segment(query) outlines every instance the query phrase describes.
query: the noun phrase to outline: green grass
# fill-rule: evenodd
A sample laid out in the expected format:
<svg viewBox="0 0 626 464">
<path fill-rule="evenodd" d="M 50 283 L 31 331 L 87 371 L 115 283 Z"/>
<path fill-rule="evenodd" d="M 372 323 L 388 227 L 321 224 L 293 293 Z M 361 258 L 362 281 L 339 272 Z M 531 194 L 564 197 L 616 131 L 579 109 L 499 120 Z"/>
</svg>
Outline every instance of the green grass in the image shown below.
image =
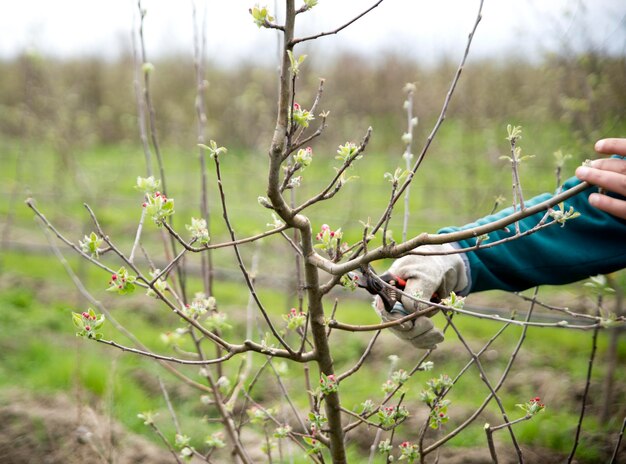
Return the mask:
<svg viewBox="0 0 626 464">
<path fill-rule="evenodd" d="M 160 424 L 169 437 L 175 433 L 155 378 L 160 375 L 166 383 L 185 431 L 199 447 L 204 437 L 219 427 L 201 420 L 214 411 L 201 403 L 199 396 L 150 361 L 75 337 L 69 312 L 84 310 L 89 304 L 81 297 L 54 256 L 36 251 L 3 250 L 0 260 L 0 388 L 28 385 L 37 393 L 63 392 L 106 409 L 131 430 L 151 434 L 135 415 L 148 409 L 160 412 Z M 20 148 L 5 141 L 1 147 L 6 155 L 0 179 L 4 194 L 0 199 L 0 215 L 12 217 L 11 239 L 24 244 L 47 244 L 39 228 L 33 225 L 32 213 L 20 200 L 31 194 L 45 215 L 74 242 L 94 228 L 81 203 L 86 200 L 95 210 L 104 229 L 126 253 L 131 245 L 141 210 L 141 195 L 132 189 L 137 175 L 144 175 L 143 158 L 137 146 L 100 147 L 77 155 L 74 167 L 64 174 L 73 180 L 60 184 L 55 180 L 56 161 L 49 148 L 33 146 L 22 157 L 20 170 L 16 165 Z M 507 154 L 502 127 L 475 131 L 447 121 L 411 190 L 411 233 L 434 232 L 445 225 L 465 223 L 490 211 L 494 195 L 510 195 L 509 168 L 492 153 Z M 545 413 L 514 428 L 522 445 L 544 447 L 566 455 L 571 447 L 591 345 L 591 333 L 551 329 L 531 329 L 501 396 L 510 418 L 520 417 L 515 405 L 539 394 L 549 405 Z M 315 230 L 323 223 L 342 228 L 348 241 L 358 240 L 369 215 L 375 221 L 389 198 L 389 186 L 381 174 L 395 169 L 403 161 L 386 153 L 367 153 L 351 172 L 360 178 L 346 185 L 335 203 L 314 206 L 309 214 Z M 159 334 L 181 326 L 169 310 L 140 294 L 124 298 L 104 292 L 109 277 L 106 272 L 81 262 L 64 247 L 67 260 L 94 295 L 110 309 L 116 318 L 154 351 L 170 353 L 159 339 Z M 271 214 L 256 203 L 264 191 L 266 157 L 230 151 L 221 161 L 229 210 L 238 238 L 265 230 Z M 389 377 L 389 354 L 399 354 L 397 368 L 411 369 L 416 363 L 416 353 L 386 332 L 359 374 L 342 383 L 340 392 L 346 408 L 356 409 L 368 398 L 378 402 L 383 396 L 381 385 Z M 261 267 L 257 283 L 260 297 L 271 316 L 280 326 L 281 316 L 297 303 L 293 294 L 282 289 L 293 282 L 293 261 L 284 259 L 289 247 L 276 237 L 265 239 L 258 250 Z M 539 125 L 525 122 L 524 148 L 538 157 L 523 167 L 527 196 L 554 188 L 550 152 L 568 147 L 567 131 L 559 123 Z M 169 196 L 176 199 L 175 227 L 185 236 L 184 225 L 198 210 L 199 179 L 195 156 L 168 147 L 166 161 Z M 241 341 L 249 296 L 229 248 L 212 254 L 219 274 L 214 293 L 221 311 L 228 314 L 233 327 L 225 336 Z M 583 462 L 596 462 L 602 455 L 619 423 L 599 424 L 597 418 L 608 338 L 601 333 L 592 385 L 592 399 L 577 457 Z M 446 341 L 434 354 L 435 370 L 416 374 L 407 385 L 406 405 L 420 410 L 418 395 L 428 379 L 443 373 L 453 376 L 470 358 L 452 332 L 448 332 Z M 451 429 L 482 401 L 489 392 L 473 367 L 451 392 Z M 328 312 L 338 298 L 337 320 L 355 325 L 378 322 L 365 295 L 341 290 L 332 293 L 325 302 Z M 369 334 L 334 332 L 330 342 L 337 373 L 345 371 L 360 357 L 369 340 Z M 493 344 L 483 361 L 492 383 L 499 377 L 522 330 L 512 326 Z M 314 162 L 305 172 L 299 199 L 320 190 L 336 164 L 332 153 L 316 152 Z M 454 320 L 475 351 L 499 329 L 500 323 L 459 316 Z M 449 442 L 450 447 L 485 447 L 484 420 L 503 421 L 496 407 L 492 405 L 472 426 Z M 228 239 L 215 186 L 215 169 L 209 168 L 213 244 Z M 285 404 L 275 379 L 267 369 L 253 391 L 254 397 L 276 407 Z M 282 377 L 296 404 L 303 409 L 308 405 L 302 367 L 296 364 Z M 161 256 L 159 229 L 147 223 L 144 233 L 147 249 L 155 256 Z M 241 356 L 226 363 L 223 372 L 233 380 L 241 365 Z M 399 429 L 397 439 L 415 440 L 417 433 L 412 424 Z M 400 235 L 402 217 L 401 206 L 390 222 L 396 238 Z M 203 288 L 197 274 L 189 274 L 189 295 Z M 104 337 L 130 344 L 107 323 Z M 500 294 L 494 294 L 490 304 L 525 309 L 525 304 L 501 303 Z M 255 246 L 241 246 L 246 265 L 250 264 Z M 351 444 L 349 452 L 357 462 L 365 451 Z M 557 300 L 562 289 L 547 288 L 541 293 Z M 181 368 L 190 377 L 199 381 L 198 368 Z M 264 364 L 265 356 L 252 355 L 255 368 Z M 619 362 L 626 360 L 626 345 L 619 344 Z M 616 386 L 625 383 L 626 373 L 616 372 Z M 508 432 L 500 431 L 496 439 L 509 444 Z M 120 264 L 107 255 L 103 259 L 115 270 Z M 198 256 L 189 256 L 188 264 L 198 266 Z M 433 319 L 440 328 L 445 322 L 440 314 Z M 316 366 L 311 366 L 312 383 L 317 379 Z M 568 292 L 580 292 L 580 287 L 567 287 Z M 459 155 L 457 164 L 451 164 L 452 155 Z M 375 263 L 378 270 L 389 263 Z M 615 408 L 623 412 L 623 402 Z"/>
</svg>

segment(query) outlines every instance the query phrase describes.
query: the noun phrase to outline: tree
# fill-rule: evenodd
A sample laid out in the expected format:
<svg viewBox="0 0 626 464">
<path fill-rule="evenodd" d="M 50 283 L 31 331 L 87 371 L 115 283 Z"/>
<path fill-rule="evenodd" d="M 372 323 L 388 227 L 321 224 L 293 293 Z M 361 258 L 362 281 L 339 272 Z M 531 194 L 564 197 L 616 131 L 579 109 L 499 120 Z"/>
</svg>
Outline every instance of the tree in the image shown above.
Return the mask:
<svg viewBox="0 0 626 464">
<path fill-rule="evenodd" d="M 407 130 L 404 134 L 406 167 L 385 174 L 391 185 L 387 207 L 376 221 L 362 224 L 362 239 L 350 244 L 343 241 L 342 231 L 325 225 L 316 233 L 307 212 L 318 203 L 339 201 L 353 164 L 366 161 L 372 127 L 366 130 L 359 144 L 348 142 L 338 146 L 336 173 L 314 197 L 298 198 L 299 180 L 316 157 L 310 145 L 325 132 L 328 114 L 320 109 L 325 81 L 320 84 L 309 110 L 297 102 L 297 84 L 306 56 L 296 53 L 301 44 L 338 33 L 382 4 L 381 0 L 334 30 L 298 37 L 295 19 L 316 6 L 317 0 L 307 0 L 297 9 L 294 0 L 285 0 L 285 22 L 278 23 L 267 8 L 256 5 L 249 10 L 254 22 L 261 28 L 278 30 L 282 36 L 275 125 L 268 151 L 266 195 L 259 197 L 259 204 L 268 209 L 272 218 L 269 231 L 241 239 L 230 219 L 227 187 L 229 180 L 222 177 L 222 164 L 228 158 L 227 149 L 207 137 L 204 68 L 204 38 L 195 19 L 198 144 L 202 190 L 200 218 L 192 218 L 185 227 L 191 238 L 175 223 L 175 201 L 170 196 L 156 125 L 157 116 L 150 94 L 150 79 L 154 68 L 147 59 L 143 39 L 144 11 L 139 3 L 140 13 L 137 88 L 139 128 L 146 158 L 147 176 L 138 178 L 136 187 L 144 197 L 142 213 L 130 252 L 124 252 L 102 227 L 94 210 L 85 205 L 96 229 L 77 243 L 68 239 L 51 224 L 30 199 L 28 204 L 51 232 L 77 253 L 111 275 L 107 291 L 123 295 L 142 289 L 161 306 L 177 315 L 184 327 L 169 337 L 187 336 L 194 353 L 175 351 L 173 355 L 156 353 L 115 321 L 110 312 L 76 281 L 94 307 L 72 314 L 77 334 L 105 345 L 154 359 L 177 378 L 210 397 L 210 405 L 225 430 L 225 438 L 213 434 L 207 441 L 205 453 L 196 449 L 180 429 L 174 442 L 162 435 L 153 416 L 145 411 L 140 417 L 161 436 L 178 462 L 196 457 L 210 461 L 213 452 L 226 444 L 237 462 L 254 462 L 241 436 L 244 425 L 259 426 L 265 437 L 265 454 L 272 461 L 272 437 L 277 440 L 282 462 L 282 441 L 288 439 L 303 450 L 315 462 L 323 462 L 329 455 L 334 463 L 347 462 L 345 436 L 357 428 L 375 427 L 379 432 L 371 448 L 380 450 L 388 462 L 393 458 L 421 462 L 474 421 L 493 399 L 502 413 L 502 425 L 484 425 L 492 457 L 497 461 L 492 433 L 507 428 L 520 462 L 524 459 L 512 426 L 545 410 L 539 397 L 519 404 L 525 416 L 511 420 L 498 394 L 510 371 L 530 326 L 562 326 L 530 321 L 537 300 L 531 297 L 526 321 L 487 316 L 464 309 L 463 300 L 451 293 L 439 303 L 395 290 L 427 307 L 395 321 L 365 326 L 347 324 L 334 319 L 338 303 L 329 304 L 329 294 L 336 286 L 354 287 L 350 272 L 360 269 L 383 286 L 388 285 L 373 274 L 369 263 L 417 252 L 425 245 L 450 243 L 464 238 L 485 236 L 542 210 L 547 215 L 532 231 L 522 232 L 517 227 L 514 239 L 546 227 L 554 227 L 576 217 L 576 211 L 559 211 L 558 204 L 588 187 L 586 182 L 533 207 L 525 207 L 518 167 L 523 160 L 518 143 L 521 136 L 520 127 L 508 126 L 515 212 L 501 221 L 462 232 L 406 236 L 410 186 L 442 124 L 463 69 L 483 11 L 480 3 L 466 47 L 437 120 L 417 157 L 412 161 L 414 117 L 412 113 L 413 87 L 407 86 Z M 342 401 L 341 384 L 358 373 L 384 330 L 439 310 L 445 315 L 448 330 L 454 331 L 471 358 L 455 378 L 443 374 L 428 381 L 418 397 L 428 409 L 415 442 L 393 443 L 396 432 L 411 413 L 404 403 L 409 392 L 403 387 L 414 374 L 430 369 L 428 349 L 411 370 L 392 370 L 381 401 L 366 400 L 356 412 Z M 295 269 L 298 305 L 280 319 L 265 304 L 254 281 L 259 270 L 246 263 L 240 248 L 262 240 L 283 240 L 294 253 L 282 258 Z M 213 291 L 215 284 L 212 251 L 221 248 L 231 248 L 250 295 L 251 305 L 263 321 L 262 339 L 253 335 L 254 317 L 249 318 L 246 334 L 236 341 L 225 335 L 227 313 L 221 312 Z M 483 402 L 454 429 L 433 439 L 426 439 L 429 429 L 440 431 L 448 420 L 449 392 L 471 365 L 476 368 L 489 393 Z M 480 357 L 507 326 L 523 326 L 518 342 L 511 351 L 508 365 L 497 381 L 490 381 Z M 256 402 L 252 391 L 258 375 L 266 368 L 274 372 L 289 406 L 290 422 L 280 420 L 270 408 Z M 341 347 L 333 344 L 333 334 L 338 331 L 374 333 L 366 349 L 350 369 L 338 374 L 333 356 Z M 456 313 L 502 321 L 503 327 L 478 351 L 472 350 L 453 318 Z M 273 362 L 282 359 L 302 368 L 310 406 L 304 414 L 292 401 Z M 161 230 L 167 264 L 159 270 L 150 256 L 143 265 L 137 260 L 149 221 Z M 208 162 L 214 170 L 222 217 L 229 236 L 227 241 L 214 243 L 210 234 L 214 214 L 208 209 Z M 191 298 L 185 268 L 185 256 L 192 254 L 201 255 L 203 293 Z M 601 315 L 576 315 L 590 320 L 590 324 L 577 327 L 595 331 L 587 381 L 589 386 L 598 330 L 612 321 Z M 388 230 L 389 220 L 403 198 L 405 219 L 402 240 L 397 243 Z M 237 373 L 224 374 L 228 361 L 255 353 L 266 359 L 253 377 L 250 355 Z M 132 341 L 133 347 L 105 338 L 101 330 L 106 319 Z M 180 368 L 185 365 L 201 367 L 203 382 L 197 382 Z M 106 254 L 115 256 L 121 267 L 111 268 L 99 259 Z M 159 176 L 152 171 L 154 153 Z M 606 285 L 598 280 L 596 287 L 604 292 Z M 498 245 L 479 241 L 475 247 Z M 588 387 L 582 401 L 581 425 Z M 245 418 L 240 415 L 252 403 Z"/>
</svg>

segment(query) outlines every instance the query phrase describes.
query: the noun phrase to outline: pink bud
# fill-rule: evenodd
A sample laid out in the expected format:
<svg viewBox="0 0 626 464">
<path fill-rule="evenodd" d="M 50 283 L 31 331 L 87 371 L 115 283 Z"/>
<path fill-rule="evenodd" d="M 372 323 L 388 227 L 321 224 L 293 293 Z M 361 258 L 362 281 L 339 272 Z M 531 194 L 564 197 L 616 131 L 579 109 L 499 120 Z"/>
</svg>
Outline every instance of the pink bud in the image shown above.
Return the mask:
<svg viewBox="0 0 626 464">
<path fill-rule="evenodd" d="M 311 154 L 311 156 L 313 151 L 312 148 L 309 146 L 308 148 L 307 146 L 305 150 L 307 154 Z"/>
<path fill-rule="evenodd" d="M 89 318 L 89 314 L 87 312 L 83 312 L 82 315 L 82 317 L 87 318 Z"/>
<path fill-rule="evenodd" d="M 86 331 L 90 331 L 91 329 L 92 328 L 88 325 L 84 327 Z"/>
<path fill-rule="evenodd" d="M 117 280 L 117 276 L 116 274 L 112 274 L 111 279 L 113 281 Z"/>
<path fill-rule="evenodd" d="M 144 202 L 142 205 L 142 207 L 145 207 L 143 208 L 147 207 L 147 203 Z"/>
<path fill-rule="evenodd" d="M 294 110 L 299 111 L 300 111 L 301 107 L 300 106 L 297 102 L 294 102 Z"/>
</svg>

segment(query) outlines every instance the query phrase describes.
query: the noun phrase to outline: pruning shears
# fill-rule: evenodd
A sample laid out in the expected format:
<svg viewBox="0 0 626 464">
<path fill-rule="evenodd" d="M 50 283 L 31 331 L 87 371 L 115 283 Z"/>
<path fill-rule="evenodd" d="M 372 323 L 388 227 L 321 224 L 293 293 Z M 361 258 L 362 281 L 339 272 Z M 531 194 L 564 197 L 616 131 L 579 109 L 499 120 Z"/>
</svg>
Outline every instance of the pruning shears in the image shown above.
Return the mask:
<svg viewBox="0 0 626 464">
<path fill-rule="evenodd" d="M 383 303 L 386 311 L 391 312 L 398 299 L 398 294 L 395 289 L 403 291 L 407 281 L 389 272 L 386 272 L 376 278 L 371 267 L 367 273 L 359 272 L 349 272 L 348 276 L 358 287 L 363 288 L 373 295 L 378 295 Z M 378 279 L 390 285 L 388 286 L 383 285 Z"/>
<path fill-rule="evenodd" d="M 366 273 L 357 271 L 349 272 L 348 276 L 358 287 L 363 288 L 373 295 L 378 295 L 383 303 L 384 307 L 387 312 L 392 312 L 394 305 L 399 301 L 399 295 L 396 290 L 404 291 L 407 283 L 405 279 L 393 274 L 388 271 L 378 276 L 373 271 L 370 267 Z M 438 293 L 433 293 L 430 302 L 439 303 L 440 299 Z M 389 286 L 383 285 L 380 281 L 386 282 Z M 405 311 L 402 307 L 401 312 Z"/>
</svg>

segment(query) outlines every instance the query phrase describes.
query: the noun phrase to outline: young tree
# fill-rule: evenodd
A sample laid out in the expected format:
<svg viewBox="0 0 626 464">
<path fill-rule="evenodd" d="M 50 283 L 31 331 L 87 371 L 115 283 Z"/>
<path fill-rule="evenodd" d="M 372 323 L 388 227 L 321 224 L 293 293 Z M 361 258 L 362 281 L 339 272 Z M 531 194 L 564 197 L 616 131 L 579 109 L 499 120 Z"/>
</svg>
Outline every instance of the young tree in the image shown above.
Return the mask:
<svg viewBox="0 0 626 464">
<path fill-rule="evenodd" d="M 237 236 L 229 211 L 228 186 L 231 180 L 222 177 L 222 162 L 228 162 L 227 150 L 207 136 L 204 67 L 204 29 L 195 15 L 195 66 L 197 89 L 198 153 L 201 182 L 201 217 L 189 219 L 184 229 L 175 223 L 175 203 L 166 176 L 156 125 L 156 113 L 150 94 L 151 65 L 146 56 L 143 38 L 144 11 L 139 3 L 140 17 L 136 84 L 140 133 L 146 159 L 147 176 L 138 178 L 136 187 L 145 198 L 132 249 L 124 252 L 101 225 L 94 210 L 85 205 L 96 229 L 77 243 L 65 237 L 29 199 L 27 204 L 58 238 L 86 260 L 110 274 L 108 291 L 124 296 L 140 289 L 155 300 L 154 304 L 178 315 L 184 328 L 169 337 L 188 336 L 193 352 L 156 353 L 115 321 L 109 311 L 75 280 L 94 307 L 72 314 L 79 335 L 116 348 L 154 359 L 178 379 L 210 397 L 209 404 L 224 428 L 225 438 L 215 435 L 206 440 L 206 450 L 198 451 L 180 429 L 173 442 L 161 433 L 153 416 L 146 412 L 140 416 L 167 444 L 178 462 L 195 457 L 210 462 L 214 451 L 227 444 L 235 462 L 255 462 L 241 435 L 245 425 L 254 425 L 263 430 L 267 460 L 274 460 L 273 437 L 277 442 L 282 462 L 282 442 L 289 439 L 315 462 L 347 463 L 346 436 L 357 429 L 372 427 L 378 430 L 371 449 L 383 453 L 384 458 L 421 462 L 473 422 L 492 400 L 496 403 L 502 414 L 502 425 L 484 425 L 493 461 L 497 461 L 493 432 L 507 428 L 520 461 L 524 459 L 512 426 L 545 410 L 539 397 L 519 405 L 525 414 L 519 419 L 510 418 L 498 394 L 512 367 L 530 326 L 557 327 L 563 324 L 530 321 L 537 300 L 531 297 L 526 321 L 489 316 L 464 309 L 463 299 L 452 293 L 432 302 L 430 296 L 409 294 L 377 277 L 369 264 L 387 258 L 397 258 L 410 253 L 433 253 L 429 245 L 441 245 L 472 237 L 479 237 L 475 248 L 499 245 L 487 239 L 489 233 L 512 224 L 517 229 L 512 240 L 546 227 L 557 227 L 576 216 L 576 212 L 559 210 L 558 204 L 588 187 L 586 182 L 531 207 L 525 205 L 518 168 L 523 159 L 518 148 L 521 129 L 510 125 L 508 135 L 513 181 L 513 214 L 490 224 L 452 233 L 407 235 L 409 188 L 444 120 L 483 13 L 481 1 L 464 51 L 435 124 L 416 158 L 412 161 L 413 129 L 416 123 L 412 113 L 413 87 L 407 85 L 407 130 L 404 135 L 406 167 L 385 175 L 390 184 L 388 204 L 377 220 L 362 224 L 361 240 L 346 244 L 341 230 L 324 225 L 316 231 L 307 212 L 317 203 L 339 202 L 353 164 L 367 161 L 366 151 L 374 129 L 367 129 L 358 144 L 347 142 L 338 146 L 336 171 L 325 187 L 308 199 L 297 195 L 301 177 L 315 160 L 313 144 L 324 132 L 329 114 L 320 110 L 324 86 L 322 81 L 308 110 L 298 99 L 297 85 L 306 57 L 297 53 L 301 44 L 337 34 L 379 6 L 380 0 L 336 29 L 300 37 L 295 21 L 317 5 L 317 0 L 305 0 L 300 6 L 293 0 L 285 0 L 284 21 L 277 22 L 268 8 L 255 5 L 249 11 L 258 28 L 278 30 L 282 38 L 275 125 L 267 153 L 266 192 L 258 201 L 272 216 L 270 231 L 247 237 Z M 429 380 L 418 396 L 402 387 L 417 373 L 429 370 L 431 349 L 425 351 L 411 370 L 392 369 L 380 401 L 366 400 L 356 412 L 343 402 L 341 384 L 353 375 L 358 377 L 382 330 L 412 325 L 437 311 L 444 313 L 447 330 L 454 331 L 469 355 L 469 361 L 455 377 L 444 375 Z M 329 303 L 329 294 L 336 286 L 355 287 L 353 271 L 359 271 L 382 290 L 419 302 L 417 311 L 373 325 L 351 325 L 334 319 L 339 302 Z M 241 249 L 261 240 L 283 241 L 294 253 L 281 258 L 295 269 L 298 305 L 281 319 L 264 302 L 256 286 L 257 268 L 246 263 Z M 230 247 L 250 295 L 250 309 L 262 318 L 262 340 L 253 333 L 255 315 L 249 313 L 247 333 L 231 338 L 225 336 L 226 318 L 214 296 L 215 281 L 212 251 Z M 481 404 L 452 430 L 429 439 L 428 430 L 441 430 L 448 420 L 448 393 L 471 366 L 476 368 L 489 393 Z M 483 366 L 481 356 L 508 326 L 524 327 L 503 373 L 494 381 Z M 371 339 L 358 361 L 343 372 L 337 372 L 333 357 L 341 347 L 334 343 L 333 334 L 340 332 L 372 332 Z M 479 351 L 472 350 L 453 317 L 456 313 L 501 321 L 502 327 Z M 280 419 L 269 406 L 255 400 L 253 388 L 263 370 L 272 370 L 287 402 L 288 420 Z M 295 406 L 274 362 L 281 359 L 301 368 L 310 403 L 307 412 Z M 161 229 L 167 263 L 161 270 L 154 267 L 152 257 L 137 263 L 149 222 Z M 427 412 L 415 441 L 393 442 L 402 432 L 400 426 L 412 412 L 404 405 L 411 394 L 425 404 Z M 215 243 L 210 233 L 215 212 L 209 211 L 207 169 L 214 170 L 222 217 L 229 239 Z M 200 255 L 202 266 L 202 293 L 193 296 L 185 274 L 185 256 Z M 388 229 L 389 221 L 404 197 L 404 228 L 401 242 L 395 242 Z M 590 324 L 570 327 L 594 330 L 590 373 L 598 328 L 608 323 L 607 317 L 576 314 Z M 122 332 L 135 346 L 127 346 L 105 337 L 101 329 L 106 320 Z M 521 231 L 517 226 L 519 220 L 543 211 L 544 217 L 531 231 Z M 202 382 L 196 381 L 184 371 L 183 366 L 201 367 Z M 243 356 L 243 367 L 233 374 L 228 362 Z M 110 267 L 99 258 L 113 254 L 121 267 Z M 261 368 L 255 368 L 249 354 L 256 353 L 265 360 Z M 159 174 L 153 172 L 153 153 Z"/>
</svg>

